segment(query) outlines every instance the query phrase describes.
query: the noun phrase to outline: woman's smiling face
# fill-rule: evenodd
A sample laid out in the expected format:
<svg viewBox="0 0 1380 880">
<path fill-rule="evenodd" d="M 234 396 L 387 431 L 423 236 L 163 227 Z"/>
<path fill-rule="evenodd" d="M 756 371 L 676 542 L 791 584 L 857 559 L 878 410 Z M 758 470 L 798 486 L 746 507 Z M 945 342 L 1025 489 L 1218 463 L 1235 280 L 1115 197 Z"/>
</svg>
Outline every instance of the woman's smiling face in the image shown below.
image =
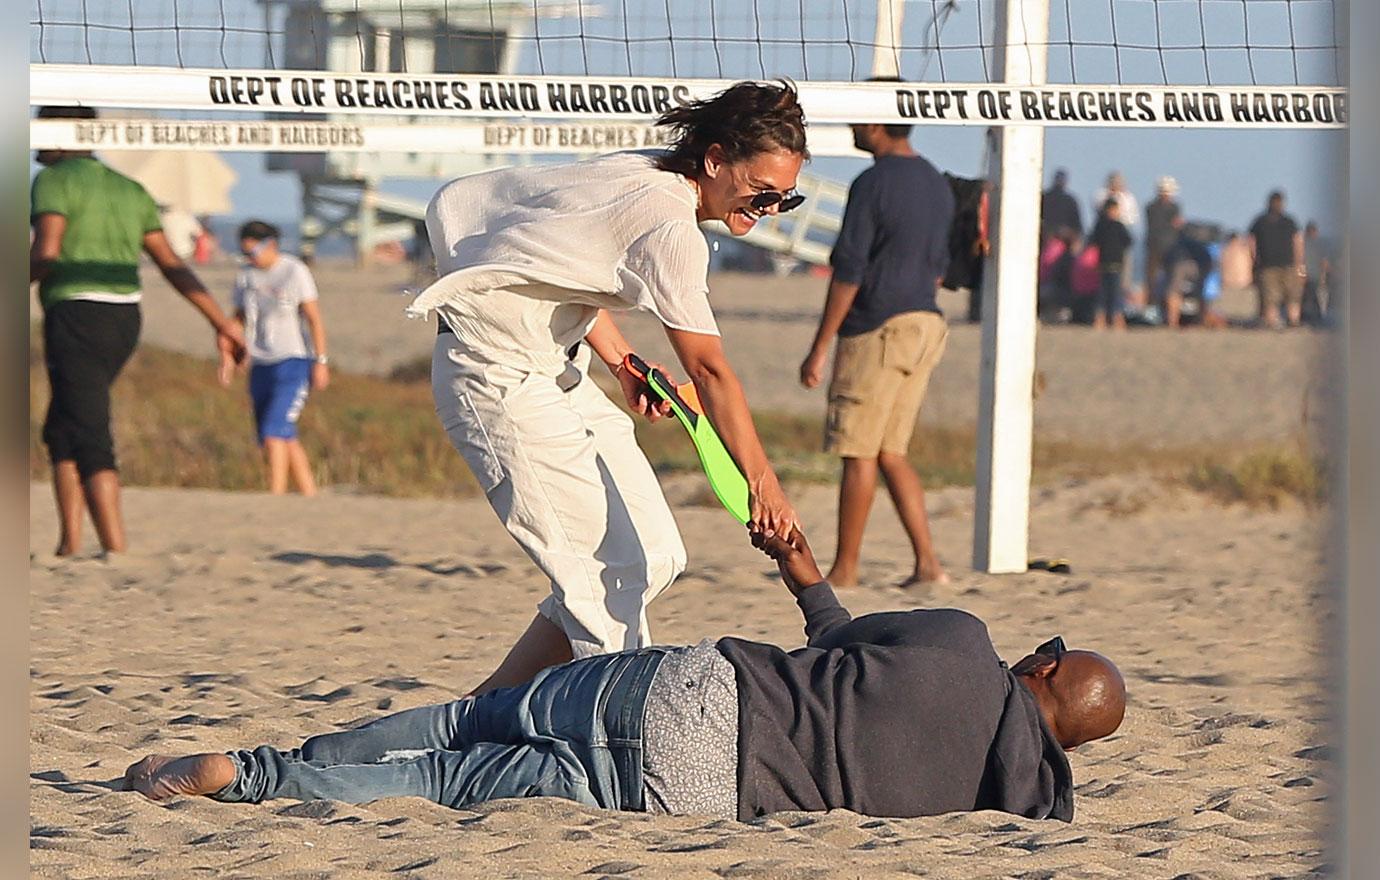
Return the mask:
<svg viewBox="0 0 1380 880">
<path fill-rule="evenodd" d="M 767 192 L 786 193 L 795 188 L 804 159 L 800 154 L 783 149 L 762 152 L 737 162 L 725 162 L 723 150 L 715 144 L 705 154 L 703 171 L 696 180 L 700 191 L 700 206 L 696 218 L 701 221 L 715 219 L 725 223 L 732 235 L 739 236 L 747 234 L 762 215 L 778 213 L 780 203 L 758 210 L 752 207 L 753 198 Z"/>
</svg>

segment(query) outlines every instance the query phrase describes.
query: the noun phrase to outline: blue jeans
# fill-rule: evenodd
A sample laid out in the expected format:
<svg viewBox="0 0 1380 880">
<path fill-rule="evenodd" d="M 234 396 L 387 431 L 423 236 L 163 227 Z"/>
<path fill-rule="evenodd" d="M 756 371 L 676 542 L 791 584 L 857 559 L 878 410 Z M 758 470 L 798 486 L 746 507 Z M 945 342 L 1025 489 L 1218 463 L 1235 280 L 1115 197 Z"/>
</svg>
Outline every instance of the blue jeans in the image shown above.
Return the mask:
<svg viewBox="0 0 1380 880">
<path fill-rule="evenodd" d="M 1122 314 L 1124 307 L 1124 299 L 1122 285 L 1122 272 L 1119 268 L 1115 270 L 1102 270 L 1100 274 L 1100 284 L 1098 296 L 1098 307 L 1105 315 L 1109 321 L 1118 315 Z"/>
<path fill-rule="evenodd" d="M 312 737 L 298 749 L 283 752 L 268 746 L 229 753 L 239 768 L 235 781 L 213 796 L 222 801 L 255 803 L 274 798 L 324 799 L 357 804 L 388 797 L 419 796 L 456 809 L 485 800 L 516 797 L 559 797 L 602 808 L 643 811 L 643 717 L 647 695 L 666 650 L 652 648 L 592 657 L 545 670 L 524 686 L 492 691 L 480 697 L 403 711 L 352 730 Z"/>
</svg>

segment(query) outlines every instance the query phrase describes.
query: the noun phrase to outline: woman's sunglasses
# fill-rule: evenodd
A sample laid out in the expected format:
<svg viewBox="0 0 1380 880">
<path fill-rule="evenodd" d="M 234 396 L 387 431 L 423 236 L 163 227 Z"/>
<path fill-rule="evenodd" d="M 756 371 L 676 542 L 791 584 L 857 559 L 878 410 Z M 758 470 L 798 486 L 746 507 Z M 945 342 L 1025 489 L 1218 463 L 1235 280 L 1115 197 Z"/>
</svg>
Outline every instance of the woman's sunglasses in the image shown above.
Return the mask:
<svg viewBox="0 0 1380 880">
<path fill-rule="evenodd" d="M 793 210 L 805 202 L 805 196 L 793 190 L 784 192 L 776 191 L 767 191 L 759 193 L 753 196 L 750 202 L 750 206 L 754 211 L 761 212 L 776 205 L 779 214 Z"/>
</svg>

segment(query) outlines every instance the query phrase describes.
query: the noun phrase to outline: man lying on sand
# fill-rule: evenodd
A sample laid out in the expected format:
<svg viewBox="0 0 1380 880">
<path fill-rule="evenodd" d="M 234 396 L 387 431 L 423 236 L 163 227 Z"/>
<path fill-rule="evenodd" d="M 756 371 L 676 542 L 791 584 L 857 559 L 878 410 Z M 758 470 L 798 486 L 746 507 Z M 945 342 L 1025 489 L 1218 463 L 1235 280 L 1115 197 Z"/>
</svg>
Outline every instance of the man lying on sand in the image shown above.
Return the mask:
<svg viewBox="0 0 1380 880">
<path fill-rule="evenodd" d="M 316 736 L 288 753 L 269 748 L 176 758 L 152 754 L 126 770 L 125 785 L 156 801 L 179 795 L 206 795 L 225 802 L 258 802 L 279 797 L 362 803 L 385 797 L 419 796 L 456 809 L 491 799 L 550 796 L 608 809 L 733 817 L 743 820 L 782 810 L 815 811 L 843 808 L 868 816 L 907 817 L 992 808 L 1032 818 L 1073 819 L 1073 780 L 1064 751 L 1115 732 L 1124 714 L 1125 684 L 1113 663 L 1092 651 L 1065 651 L 1061 638 L 1054 638 L 1009 669 L 998 657 L 981 620 L 952 609 L 873 613 L 852 620 L 821 576 L 805 537 L 795 531 L 790 542 L 756 535 L 753 543 L 772 557 L 804 615 L 808 645 L 793 651 L 731 637 L 683 648 L 650 648 L 591 657 L 544 670 L 527 684 L 445 704 L 411 709 L 352 730 Z"/>
</svg>

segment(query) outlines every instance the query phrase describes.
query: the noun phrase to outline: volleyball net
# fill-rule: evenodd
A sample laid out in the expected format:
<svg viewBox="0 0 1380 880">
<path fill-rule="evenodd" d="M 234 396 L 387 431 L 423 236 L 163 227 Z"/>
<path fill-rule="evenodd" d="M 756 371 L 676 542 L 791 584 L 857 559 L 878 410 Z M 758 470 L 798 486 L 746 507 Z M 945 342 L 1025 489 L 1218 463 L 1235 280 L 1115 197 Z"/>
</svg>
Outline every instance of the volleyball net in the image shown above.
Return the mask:
<svg viewBox="0 0 1380 880">
<path fill-rule="evenodd" d="M 176 114 L 179 120 L 34 121 L 30 137 L 36 145 L 277 151 L 474 149 L 489 152 L 574 152 L 656 145 L 647 122 L 672 105 L 713 94 L 735 80 L 787 77 L 797 81 L 820 155 L 851 153 L 851 139 L 828 126 L 865 122 L 982 126 L 1342 127 L 1346 124 L 1345 59 L 1339 7 L 1331 0 L 705 0 L 557 0 L 31 0 L 31 105 L 74 105 Z M 1011 77 L 1009 55 L 1013 48 L 1030 56 L 1022 76 Z M 878 74 L 903 77 L 906 83 L 866 82 Z M 577 123 L 628 122 L 623 130 Z M 496 120 L 540 122 L 503 128 Z"/>
</svg>

